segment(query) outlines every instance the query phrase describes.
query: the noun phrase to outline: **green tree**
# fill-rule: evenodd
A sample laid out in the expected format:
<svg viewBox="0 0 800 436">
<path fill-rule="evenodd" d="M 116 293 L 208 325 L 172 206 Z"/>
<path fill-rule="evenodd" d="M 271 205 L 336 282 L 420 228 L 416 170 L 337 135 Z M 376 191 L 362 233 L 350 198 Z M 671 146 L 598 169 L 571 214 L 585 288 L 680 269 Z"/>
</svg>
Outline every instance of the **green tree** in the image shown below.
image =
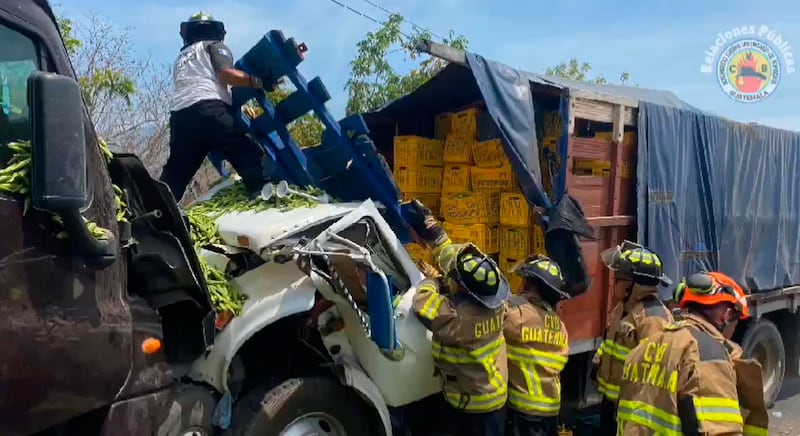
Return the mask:
<svg viewBox="0 0 800 436">
<path fill-rule="evenodd" d="M 91 112 L 106 101 L 121 98 L 129 105 L 136 90 L 135 83 L 129 72 L 124 69 L 125 62 L 112 62 L 123 60 L 122 56 L 129 54 L 116 51 L 121 48 L 125 48 L 125 42 L 129 42 L 129 34 L 116 32 L 110 23 L 104 23 L 96 16 L 90 16 L 87 37 L 91 43 L 85 44 L 76 34 L 74 22 L 68 18 L 60 17 L 58 22 L 66 48 L 78 76 L 78 80 L 82 89 L 85 101 Z M 108 37 L 110 41 L 99 43 L 96 37 L 102 35 Z"/>
<path fill-rule="evenodd" d="M 393 14 L 377 31 L 369 32 L 357 45 L 358 51 L 356 57 L 350 64 L 351 69 L 350 76 L 345 85 L 345 89 L 348 93 L 347 114 L 361 113 L 373 110 L 388 102 L 414 90 L 431 78 L 447 65 L 442 59 L 428 57 L 421 60 L 421 55 L 415 49 L 415 43 L 421 39 L 432 39 L 430 32 L 416 28 L 408 38 L 402 31 L 402 25 L 405 20 L 401 15 Z M 406 74 L 399 73 L 389 62 L 388 55 L 399 51 L 404 52 L 407 59 L 418 64 Z M 467 48 L 468 43 L 463 35 L 456 35 L 451 30 L 442 43 L 463 50 Z"/>
<path fill-rule="evenodd" d="M 115 151 L 123 151 L 137 154 L 152 173 L 157 175 L 167 156 L 169 131 L 168 127 L 169 111 L 168 100 L 172 86 L 169 65 L 156 65 L 136 55 L 131 28 L 121 26 L 111 19 L 104 18 L 97 14 L 88 11 L 78 21 L 61 15 L 58 19 L 58 24 L 77 79 L 81 87 L 88 112 L 99 135 L 108 141 Z"/>
<path fill-rule="evenodd" d="M 321 137 L 324 130 L 324 125 L 313 114 L 306 114 L 297 119 L 288 126 L 289 132 L 300 148 L 306 148 L 318 145 L 321 141 Z M 283 85 L 274 91 L 268 94 L 268 97 L 273 104 L 276 104 L 288 97 L 293 90 Z"/>
<path fill-rule="evenodd" d="M 544 73 L 547 75 L 570 79 L 578 81 L 600 84 L 609 84 L 608 80 L 601 75 L 589 78 L 592 68 L 588 62 L 582 62 L 572 57 L 568 62 L 563 62 L 555 66 L 547 68 Z M 620 74 L 619 82 L 624 85 L 628 83 L 630 77 L 629 72 L 625 71 Z"/>
</svg>

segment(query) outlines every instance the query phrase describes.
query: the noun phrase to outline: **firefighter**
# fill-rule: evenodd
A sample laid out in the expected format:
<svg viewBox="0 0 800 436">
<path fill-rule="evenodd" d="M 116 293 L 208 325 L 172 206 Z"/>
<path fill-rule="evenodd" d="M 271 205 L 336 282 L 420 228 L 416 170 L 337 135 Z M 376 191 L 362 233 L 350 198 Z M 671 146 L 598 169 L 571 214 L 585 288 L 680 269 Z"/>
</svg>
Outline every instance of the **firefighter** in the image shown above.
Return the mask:
<svg viewBox="0 0 800 436">
<path fill-rule="evenodd" d="M 260 147 L 247 136 L 245 127 L 241 119 L 232 113 L 229 86 L 249 87 L 259 89 L 264 87 L 261 79 L 234 68 L 233 57 L 230 50 L 224 43 L 225 30 L 223 22 L 214 20 L 213 16 L 200 12 L 181 23 L 180 32 L 184 44 L 175 62 L 173 74 L 174 90 L 170 100 L 170 154 L 159 179 L 169 186 L 177 202 L 181 199 L 189 183 L 208 154 L 213 151 L 218 152 L 229 161 L 240 176 L 249 194 L 254 195 L 260 191 L 264 183 L 261 164 L 263 153 Z"/>
<path fill-rule="evenodd" d="M 675 322 L 664 327 L 662 331 L 647 338 L 630 352 L 623 369 L 623 382 L 619 397 L 618 424 L 621 435 L 659 434 L 668 435 L 768 435 L 768 416 L 763 396 L 761 368 L 757 361 L 743 359 L 741 347 L 729 340 L 738 321 L 749 316 L 746 294 L 734 281 L 720 273 L 698 273 L 689 277 L 677 287 L 676 296 L 682 311 Z"/>
<path fill-rule="evenodd" d="M 443 381 L 444 399 L 452 411 L 447 428 L 455 435 L 503 435 L 505 430 L 505 405 L 507 398 L 507 378 L 506 349 L 503 335 L 504 303 L 510 294 L 509 285 L 494 261 L 472 244 L 453 244 L 427 208 L 415 200 L 415 216 L 409 221 L 418 241 L 430 247 L 443 276 L 439 278 L 426 278 L 420 284 L 413 300 L 412 310 L 433 335 L 432 344 L 434 362 Z"/>
<path fill-rule="evenodd" d="M 560 301 L 568 299 L 569 295 L 562 291 L 565 283 L 558 264 L 545 256 L 533 255 L 514 267 L 511 272 L 523 278 L 518 290 L 518 295 L 507 302 L 504 334 L 507 344 L 509 379 L 508 409 L 510 429 L 507 433 L 516 436 L 557 436 L 561 389 L 560 374 L 566 363 L 569 349 L 567 329 L 554 309 Z"/>
<path fill-rule="evenodd" d="M 613 309 L 608 319 L 604 339 L 594 359 L 598 391 L 603 395 L 601 406 L 601 430 L 604 435 L 616 435 L 616 408 L 622 374 L 623 364 L 630 350 L 644 338 L 659 331 L 673 320 L 670 312 L 659 299 L 658 284 L 671 285 L 671 281 L 663 272 L 661 260 L 657 254 L 639 244 L 624 240 L 622 244 L 602 252 L 601 257 L 605 265 L 615 273 L 615 294 L 620 300 Z"/>
</svg>

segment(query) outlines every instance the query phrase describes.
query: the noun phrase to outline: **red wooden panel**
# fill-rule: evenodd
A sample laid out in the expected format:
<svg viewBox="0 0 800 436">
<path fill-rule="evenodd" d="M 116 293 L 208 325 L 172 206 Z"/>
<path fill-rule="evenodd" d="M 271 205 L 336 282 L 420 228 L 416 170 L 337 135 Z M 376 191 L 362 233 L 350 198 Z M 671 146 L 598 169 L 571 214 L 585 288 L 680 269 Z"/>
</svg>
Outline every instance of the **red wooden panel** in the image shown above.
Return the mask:
<svg viewBox="0 0 800 436">
<path fill-rule="evenodd" d="M 610 160 L 610 156 L 611 142 L 606 140 L 590 138 L 572 137 L 570 142 L 568 154 L 572 158 L 577 159 Z"/>
<path fill-rule="evenodd" d="M 568 193 L 578 201 L 587 217 L 595 217 L 608 215 L 607 211 L 608 197 L 608 179 L 596 176 L 580 176 L 568 173 L 567 182 Z"/>
<path fill-rule="evenodd" d="M 560 304 L 558 311 L 567 328 L 570 341 L 588 340 L 602 335 L 604 318 L 602 314 L 607 303 L 606 293 L 607 285 L 606 279 L 607 275 L 606 269 L 599 258 L 599 245 L 601 241 L 582 241 L 582 247 L 584 256 L 586 260 L 589 273 L 593 278 L 593 285 L 584 294 Z"/>
</svg>

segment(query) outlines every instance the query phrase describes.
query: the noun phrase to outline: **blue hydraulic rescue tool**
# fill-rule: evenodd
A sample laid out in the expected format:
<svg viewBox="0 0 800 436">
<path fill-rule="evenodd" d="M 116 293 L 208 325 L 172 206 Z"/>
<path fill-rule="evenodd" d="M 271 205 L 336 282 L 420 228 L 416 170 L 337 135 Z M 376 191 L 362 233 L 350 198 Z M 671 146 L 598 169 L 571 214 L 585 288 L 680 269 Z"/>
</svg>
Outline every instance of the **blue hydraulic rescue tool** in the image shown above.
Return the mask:
<svg viewBox="0 0 800 436">
<path fill-rule="evenodd" d="M 265 111 L 254 119 L 242 114 L 243 121 L 249 126 L 251 135 L 266 152 L 263 164 L 265 177 L 272 181 L 284 180 L 299 186 L 314 185 L 343 201 L 352 201 L 372 199 L 386 208 L 384 217 L 404 244 L 411 241 L 401 212 L 400 193 L 385 162 L 368 136 L 368 128 L 360 115 L 352 115 L 337 122 L 324 105 L 331 97 L 318 76 L 308 82 L 297 69 L 307 48 L 303 43 L 298 44 L 293 38 L 286 39 L 281 31 L 271 30 L 235 63 L 236 68 L 261 78 L 266 89 L 276 86 L 284 76 L 297 88 L 284 100 L 275 105 L 260 91 L 248 88 L 233 88 L 234 111 L 254 98 Z M 301 150 L 289 133 L 287 125 L 310 111 L 319 119 L 325 128 L 320 146 Z M 220 169 L 219 161 L 214 163 Z"/>
</svg>

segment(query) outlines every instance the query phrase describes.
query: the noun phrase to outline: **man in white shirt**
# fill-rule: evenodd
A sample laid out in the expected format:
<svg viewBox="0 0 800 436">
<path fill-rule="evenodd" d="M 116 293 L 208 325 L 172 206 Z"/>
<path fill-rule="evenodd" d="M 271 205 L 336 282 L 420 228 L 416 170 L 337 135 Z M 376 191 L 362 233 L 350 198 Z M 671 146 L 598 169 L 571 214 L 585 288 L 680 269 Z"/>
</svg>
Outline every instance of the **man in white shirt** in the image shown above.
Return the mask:
<svg viewBox="0 0 800 436">
<path fill-rule="evenodd" d="M 181 199 L 189 183 L 210 151 L 217 151 L 230 162 L 240 176 L 249 194 L 254 195 L 262 188 L 264 181 L 261 162 L 264 154 L 261 148 L 247 135 L 245 125 L 232 114 L 230 86 L 264 89 L 261 79 L 234 68 L 234 60 L 230 50 L 223 42 L 225 34 L 224 24 L 208 14 L 200 12 L 181 23 L 180 33 L 184 44 L 175 62 L 173 74 L 174 90 L 170 100 L 170 155 L 163 169 L 160 180 L 169 186 L 177 202 Z"/>
</svg>

